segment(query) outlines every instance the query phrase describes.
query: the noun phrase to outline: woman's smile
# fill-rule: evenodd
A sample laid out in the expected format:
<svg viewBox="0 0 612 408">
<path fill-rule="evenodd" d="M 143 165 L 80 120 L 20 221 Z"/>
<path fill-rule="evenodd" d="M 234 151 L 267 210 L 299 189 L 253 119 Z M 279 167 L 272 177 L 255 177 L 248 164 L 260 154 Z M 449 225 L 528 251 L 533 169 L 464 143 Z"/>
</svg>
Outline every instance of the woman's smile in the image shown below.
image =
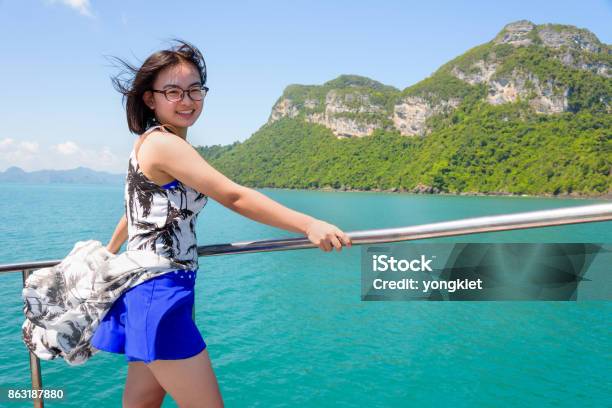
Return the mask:
<svg viewBox="0 0 612 408">
<path fill-rule="evenodd" d="M 188 119 L 192 117 L 192 116 L 195 111 L 195 109 L 190 109 L 188 110 L 184 110 L 178 111 L 176 112 L 178 116 L 184 119 Z"/>
</svg>

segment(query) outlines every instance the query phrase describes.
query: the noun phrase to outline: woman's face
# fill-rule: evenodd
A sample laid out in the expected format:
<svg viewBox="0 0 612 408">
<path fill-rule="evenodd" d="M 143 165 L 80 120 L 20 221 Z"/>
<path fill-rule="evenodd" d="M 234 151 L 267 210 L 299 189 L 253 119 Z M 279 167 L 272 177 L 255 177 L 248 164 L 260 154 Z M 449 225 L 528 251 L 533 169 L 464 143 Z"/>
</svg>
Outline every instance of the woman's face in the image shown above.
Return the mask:
<svg viewBox="0 0 612 408">
<path fill-rule="evenodd" d="M 183 99 L 175 102 L 168 101 L 163 93 L 147 91 L 143 96 L 144 101 L 154 112 L 158 122 L 164 124 L 170 124 L 180 128 L 187 128 L 195 123 L 202 111 L 203 105 L 203 100 L 199 101 L 192 100 L 187 91 L 191 88 L 201 86 L 200 76 L 196 67 L 191 63 L 184 62 L 174 66 L 168 67 L 159 72 L 154 82 L 153 89 L 161 91 L 178 87 L 184 91 Z"/>
</svg>

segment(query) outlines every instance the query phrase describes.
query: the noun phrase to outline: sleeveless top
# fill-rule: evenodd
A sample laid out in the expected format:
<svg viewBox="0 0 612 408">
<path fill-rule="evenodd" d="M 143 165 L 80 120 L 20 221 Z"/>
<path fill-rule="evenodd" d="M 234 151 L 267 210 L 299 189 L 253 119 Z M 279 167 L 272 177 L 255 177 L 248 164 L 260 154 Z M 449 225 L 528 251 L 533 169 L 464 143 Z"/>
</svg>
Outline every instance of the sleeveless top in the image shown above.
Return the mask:
<svg viewBox="0 0 612 408">
<path fill-rule="evenodd" d="M 195 228 L 198 213 L 207 203 L 209 197 L 176 180 L 163 186 L 159 186 L 147 178 L 141 170 L 137 161 L 135 149 L 130 154 L 124 193 L 124 199 L 128 228 L 128 237 L 127 250 L 147 250 L 181 263 L 185 264 L 187 269 L 195 271 L 198 267 L 197 243 Z M 164 126 L 155 126 L 148 129 L 145 134 L 155 129 Z"/>
</svg>

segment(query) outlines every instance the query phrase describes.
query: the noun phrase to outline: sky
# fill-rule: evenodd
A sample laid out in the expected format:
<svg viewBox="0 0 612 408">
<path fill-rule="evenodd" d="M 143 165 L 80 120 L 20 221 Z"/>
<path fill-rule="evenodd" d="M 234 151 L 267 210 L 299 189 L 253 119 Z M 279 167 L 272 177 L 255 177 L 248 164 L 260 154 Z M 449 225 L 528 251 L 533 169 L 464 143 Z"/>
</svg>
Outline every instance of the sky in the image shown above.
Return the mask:
<svg viewBox="0 0 612 408">
<path fill-rule="evenodd" d="M 129 154 L 136 136 L 128 131 L 121 95 L 112 88 L 110 77 L 118 73 L 107 57 L 113 55 L 139 65 L 150 53 L 169 47 L 171 38 L 180 38 L 195 44 L 204 54 L 208 70 L 209 91 L 202 115 L 188 133 L 188 141 L 194 146 L 232 143 L 245 140 L 266 123 L 275 102 L 288 84 L 322 84 L 342 74 L 361 75 L 403 89 L 431 75 L 439 66 L 475 46 L 489 41 L 508 23 L 525 18 L 537 24 L 550 23 L 569 24 L 589 29 L 603 42 L 612 44 L 612 0 L 499 1 L 317 1 L 215 1 L 45 0 L 0 0 L 0 68 L 2 93 L 0 99 L 0 172 L 13 165 L 29 171 L 44 169 L 67 169 L 82 166 L 115 173 L 125 173 Z"/>
</svg>

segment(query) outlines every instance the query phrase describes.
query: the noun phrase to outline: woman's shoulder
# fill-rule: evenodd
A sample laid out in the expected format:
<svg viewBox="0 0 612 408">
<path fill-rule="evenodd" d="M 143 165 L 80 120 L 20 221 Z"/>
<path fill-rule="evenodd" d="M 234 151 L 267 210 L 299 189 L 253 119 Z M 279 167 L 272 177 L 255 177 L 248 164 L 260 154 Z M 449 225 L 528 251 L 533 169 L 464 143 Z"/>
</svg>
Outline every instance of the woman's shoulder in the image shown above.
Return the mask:
<svg viewBox="0 0 612 408">
<path fill-rule="evenodd" d="M 155 129 L 142 134 L 135 142 L 134 147 L 134 151 L 137 156 L 138 162 L 142 164 L 143 161 L 148 162 L 154 165 L 162 160 L 168 150 L 174 150 L 177 146 L 186 143 L 186 141 L 180 137 L 172 133 L 159 129 Z"/>
<path fill-rule="evenodd" d="M 139 139 L 140 145 L 144 147 L 145 145 L 149 146 L 146 148 L 155 150 L 160 149 L 165 149 L 177 144 L 182 144 L 187 142 L 179 136 L 169 132 L 160 129 L 156 129 L 151 131 L 140 136 Z"/>
</svg>

